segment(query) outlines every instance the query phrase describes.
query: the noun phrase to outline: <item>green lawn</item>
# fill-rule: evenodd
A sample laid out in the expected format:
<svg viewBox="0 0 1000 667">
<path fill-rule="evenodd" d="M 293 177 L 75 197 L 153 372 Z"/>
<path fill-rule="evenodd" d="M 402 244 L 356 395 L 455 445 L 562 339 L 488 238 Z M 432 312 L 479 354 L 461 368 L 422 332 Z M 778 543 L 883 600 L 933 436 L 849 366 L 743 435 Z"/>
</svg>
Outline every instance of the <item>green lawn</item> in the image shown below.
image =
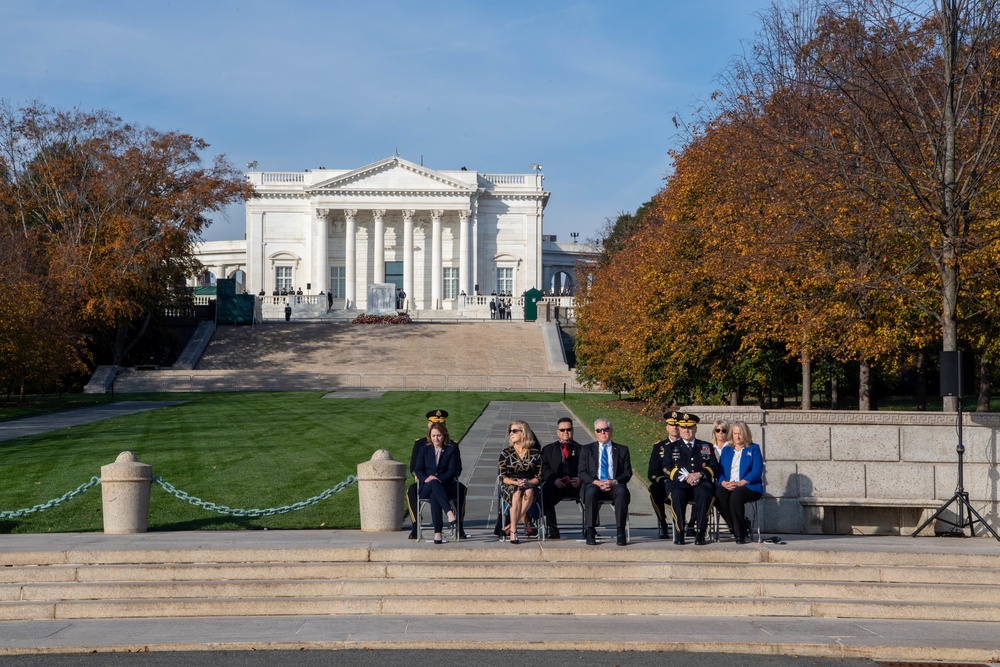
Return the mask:
<svg viewBox="0 0 1000 667">
<path fill-rule="evenodd" d="M 448 427 L 459 440 L 491 400 L 559 401 L 562 394 L 449 392 L 389 392 L 377 399 L 323 399 L 320 392 L 243 393 L 131 395 L 119 399 L 185 400 L 186 404 L 0 443 L 0 510 L 23 509 L 59 496 L 100 474 L 100 466 L 113 462 L 120 452 L 130 449 L 160 477 L 195 497 L 236 508 L 267 508 L 287 505 L 314 496 L 356 473 L 358 463 L 369 459 L 375 449 L 389 449 L 397 460 L 407 462 L 413 440 L 423 434 L 426 410 L 440 408 L 450 411 Z M 150 530 L 231 529 L 274 529 L 359 528 L 357 485 L 309 508 L 284 515 L 254 519 L 231 518 L 183 503 L 154 484 L 151 496 Z M 0 520 L 0 533 L 28 533 L 102 530 L 100 485 L 60 506 L 20 519 Z M 567 401 L 582 419 L 593 421 L 607 396 L 570 396 Z M 615 433 L 631 445 L 629 430 Z"/>
</svg>

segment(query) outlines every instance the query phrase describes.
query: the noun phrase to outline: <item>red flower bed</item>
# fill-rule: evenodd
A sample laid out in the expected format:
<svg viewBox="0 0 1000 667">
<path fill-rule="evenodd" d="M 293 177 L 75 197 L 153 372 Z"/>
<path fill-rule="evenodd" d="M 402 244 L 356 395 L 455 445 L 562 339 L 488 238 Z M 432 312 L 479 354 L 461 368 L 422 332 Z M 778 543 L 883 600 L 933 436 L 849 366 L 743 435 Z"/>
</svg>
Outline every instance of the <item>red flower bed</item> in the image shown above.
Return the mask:
<svg viewBox="0 0 1000 667">
<path fill-rule="evenodd" d="M 410 316 L 405 314 L 391 315 L 373 315 L 361 314 L 352 320 L 352 324 L 409 324 L 413 322 Z"/>
</svg>

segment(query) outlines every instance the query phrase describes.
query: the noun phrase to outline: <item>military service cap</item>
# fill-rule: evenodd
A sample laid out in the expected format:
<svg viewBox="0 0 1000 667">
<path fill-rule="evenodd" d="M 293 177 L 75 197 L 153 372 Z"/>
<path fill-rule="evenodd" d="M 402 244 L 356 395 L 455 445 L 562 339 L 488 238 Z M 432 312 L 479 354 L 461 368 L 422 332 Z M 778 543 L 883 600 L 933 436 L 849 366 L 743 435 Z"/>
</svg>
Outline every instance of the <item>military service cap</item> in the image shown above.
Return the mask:
<svg viewBox="0 0 1000 667">
<path fill-rule="evenodd" d="M 700 422 L 700 417 L 692 413 L 681 413 L 677 418 L 677 424 L 682 427 L 692 427 Z"/>
<path fill-rule="evenodd" d="M 677 425 L 680 414 L 678 411 L 672 411 L 664 413 L 663 417 L 666 421 L 666 425 Z"/>
<path fill-rule="evenodd" d="M 435 423 L 445 423 L 448 416 L 448 412 L 443 410 L 430 410 L 426 416 L 429 421 Z"/>
</svg>

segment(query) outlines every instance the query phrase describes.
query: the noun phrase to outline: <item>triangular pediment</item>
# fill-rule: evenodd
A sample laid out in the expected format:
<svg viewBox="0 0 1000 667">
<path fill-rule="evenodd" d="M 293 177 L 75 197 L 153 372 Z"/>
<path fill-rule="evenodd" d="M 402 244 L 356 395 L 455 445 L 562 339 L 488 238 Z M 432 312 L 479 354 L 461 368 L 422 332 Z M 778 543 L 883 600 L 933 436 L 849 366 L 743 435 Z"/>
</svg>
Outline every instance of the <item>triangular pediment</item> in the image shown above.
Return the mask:
<svg viewBox="0 0 1000 667">
<path fill-rule="evenodd" d="M 475 186 L 460 182 L 441 173 L 413 163 L 396 156 L 388 158 L 364 167 L 337 176 L 317 184 L 309 189 L 309 194 L 327 194 L 337 192 L 416 192 L 475 193 Z"/>
</svg>

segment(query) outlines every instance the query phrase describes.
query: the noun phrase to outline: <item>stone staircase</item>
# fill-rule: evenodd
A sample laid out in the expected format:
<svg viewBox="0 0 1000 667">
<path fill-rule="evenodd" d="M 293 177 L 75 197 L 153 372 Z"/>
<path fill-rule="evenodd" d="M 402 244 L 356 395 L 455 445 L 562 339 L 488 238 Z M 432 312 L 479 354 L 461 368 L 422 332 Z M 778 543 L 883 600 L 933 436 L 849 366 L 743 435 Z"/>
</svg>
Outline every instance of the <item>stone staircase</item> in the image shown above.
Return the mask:
<svg viewBox="0 0 1000 667">
<path fill-rule="evenodd" d="M 131 549 L 3 552 L 0 561 L 0 620 L 316 615 L 579 615 L 795 617 L 1000 622 L 1000 553 L 953 553 L 926 551 L 806 549 L 767 545 L 742 546 L 718 544 L 705 548 L 677 548 L 655 541 L 619 549 L 612 546 L 586 547 L 572 540 L 514 546 L 479 539 L 440 547 L 398 540 L 399 545 L 272 549 L 263 548 Z"/>
<path fill-rule="evenodd" d="M 219 326 L 194 370 L 148 370 L 122 369 L 115 380 L 115 392 L 281 390 L 307 390 L 330 391 L 349 389 L 532 391 L 580 391 L 573 371 L 551 369 L 541 325 L 514 321 L 481 322 L 420 322 L 409 325 L 355 325 L 331 322 L 268 322 L 251 327 Z"/>
</svg>

